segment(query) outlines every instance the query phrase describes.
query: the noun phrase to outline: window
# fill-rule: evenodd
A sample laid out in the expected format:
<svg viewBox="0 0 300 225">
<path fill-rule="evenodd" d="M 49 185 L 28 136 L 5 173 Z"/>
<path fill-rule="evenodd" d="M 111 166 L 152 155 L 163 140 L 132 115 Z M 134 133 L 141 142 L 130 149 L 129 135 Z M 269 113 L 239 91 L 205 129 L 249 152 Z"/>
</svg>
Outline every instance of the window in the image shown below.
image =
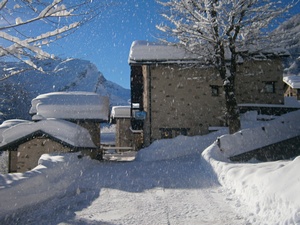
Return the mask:
<svg viewBox="0 0 300 225">
<path fill-rule="evenodd" d="M 219 91 L 219 86 L 215 85 L 211 85 L 210 88 L 211 86 L 211 92 L 212 96 L 219 96 L 220 92 Z"/>
<path fill-rule="evenodd" d="M 172 138 L 172 129 L 168 128 L 162 128 L 160 129 L 161 131 L 161 138 L 164 139 Z"/>
<path fill-rule="evenodd" d="M 268 93 L 275 93 L 275 82 L 273 81 L 267 81 L 269 82 L 264 82 L 264 87 L 263 92 Z"/>
</svg>

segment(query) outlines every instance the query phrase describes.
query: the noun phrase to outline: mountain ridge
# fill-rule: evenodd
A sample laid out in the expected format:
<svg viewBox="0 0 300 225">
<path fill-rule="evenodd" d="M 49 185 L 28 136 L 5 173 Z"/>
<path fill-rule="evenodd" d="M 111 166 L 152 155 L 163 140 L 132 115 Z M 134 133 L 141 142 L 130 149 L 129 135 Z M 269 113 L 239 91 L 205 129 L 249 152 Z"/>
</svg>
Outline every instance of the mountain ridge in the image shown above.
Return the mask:
<svg viewBox="0 0 300 225">
<path fill-rule="evenodd" d="M 3 112 L 0 116 L 0 122 L 8 119 L 12 119 L 16 118 L 21 119 L 30 119 L 29 112 L 28 114 L 32 99 L 41 94 L 52 92 L 67 91 L 83 91 L 94 92 L 104 96 L 108 96 L 110 100 L 110 105 L 127 105 L 130 98 L 130 90 L 124 88 L 117 84 L 106 79 L 102 73 L 97 68 L 94 64 L 86 60 L 76 59 L 48 59 L 44 60 L 39 60 L 35 62 L 38 67 L 42 67 L 45 73 L 35 70 L 29 70 L 14 76 L 0 82 L 0 112 Z M 4 77 L 4 72 L 11 68 L 24 69 L 28 67 L 25 63 L 15 62 L 1 62 L 0 67 L 0 77 Z"/>
</svg>

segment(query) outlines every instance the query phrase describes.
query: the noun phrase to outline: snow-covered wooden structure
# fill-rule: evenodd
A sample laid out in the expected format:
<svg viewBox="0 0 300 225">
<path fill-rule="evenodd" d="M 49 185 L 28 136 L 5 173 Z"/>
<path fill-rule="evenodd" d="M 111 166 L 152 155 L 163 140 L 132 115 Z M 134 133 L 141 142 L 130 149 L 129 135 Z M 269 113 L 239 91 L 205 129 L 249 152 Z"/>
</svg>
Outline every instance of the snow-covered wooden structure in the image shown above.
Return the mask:
<svg viewBox="0 0 300 225">
<path fill-rule="evenodd" d="M 16 120 L 4 122 L 0 127 L 0 151 L 9 151 L 9 172 L 23 172 L 31 169 L 36 166 L 41 155 L 45 153 L 81 151 L 84 154 L 90 155 L 92 158 L 96 158 L 99 153 L 101 154 L 100 145 L 100 122 L 108 122 L 109 108 L 108 98 L 94 93 L 86 92 L 55 92 L 41 95 L 32 100 L 32 106 L 30 110 L 32 117 L 32 121 L 22 121 Z"/>
<path fill-rule="evenodd" d="M 225 103 L 225 99 L 223 91 L 223 83 L 217 70 L 204 59 L 185 51 L 185 50 L 174 45 L 170 45 L 154 43 L 143 41 L 136 41 L 131 44 L 129 58 L 129 62 L 131 69 L 131 79 L 132 129 L 142 131 L 144 138 L 144 145 L 148 145 L 157 139 L 174 137 L 178 135 L 201 135 L 209 132 L 209 127 L 226 126 L 224 117 Z M 264 54 L 258 55 L 255 60 L 247 60 L 242 57 L 239 58 L 237 71 L 235 92 L 238 103 L 271 104 L 283 104 L 283 80 L 282 82 L 283 69 L 280 56 L 286 55 L 286 52 L 267 52 Z M 144 111 L 145 120 L 134 116 L 139 114 Z"/>
<path fill-rule="evenodd" d="M 283 79 L 283 80 L 285 84 L 285 96 L 291 97 L 295 97 L 298 100 L 300 100 L 300 76 L 294 75 L 290 75 L 292 76 L 285 76 Z"/>
</svg>

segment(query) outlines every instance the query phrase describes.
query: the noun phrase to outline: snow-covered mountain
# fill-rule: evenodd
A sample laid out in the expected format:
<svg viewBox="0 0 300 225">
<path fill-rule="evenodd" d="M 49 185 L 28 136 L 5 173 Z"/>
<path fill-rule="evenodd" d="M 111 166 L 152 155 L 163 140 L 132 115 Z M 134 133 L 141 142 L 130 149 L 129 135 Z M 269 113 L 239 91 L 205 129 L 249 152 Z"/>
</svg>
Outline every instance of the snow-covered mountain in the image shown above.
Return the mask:
<svg viewBox="0 0 300 225">
<path fill-rule="evenodd" d="M 283 43 L 283 47 L 287 49 L 291 55 L 292 56 L 288 58 L 285 67 L 286 65 L 285 75 L 298 75 L 300 76 L 300 28 L 300 14 L 297 14 L 290 19 L 281 24 L 274 32 L 276 33 L 280 33 L 292 35 L 294 36 L 291 40 L 290 37 Z"/>
<path fill-rule="evenodd" d="M 65 60 L 59 59 L 54 60 L 50 59 L 35 62 L 38 67 L 42 67 L 45 73 L 42 73 L 38 71 L 29 70 L 18 75 L 13 76 L 5 80 L 0 82 L 0 110 L 3 114 L 0 118 L 0 122 L 3 120 L 14 118 L 31 119 L 28 113 L 31 104 L 31 100 L 40 94 L 58 91 L 87 91 L 99 93 L 100 95 L 109 96 L 111 105 L 127 105 L 130 98 L 130 90 L 122 87 L 106 79 L 101 72 L 99 72 L 95 65 L 88 61 L 77 59 L 69 59 Z M 9 62 L 1 62 L 0 67 L 0 77 L 3 77 L 4 72 L 12 68 L 21 69 L 29 67 L 23 63 Z"/>
</svg>

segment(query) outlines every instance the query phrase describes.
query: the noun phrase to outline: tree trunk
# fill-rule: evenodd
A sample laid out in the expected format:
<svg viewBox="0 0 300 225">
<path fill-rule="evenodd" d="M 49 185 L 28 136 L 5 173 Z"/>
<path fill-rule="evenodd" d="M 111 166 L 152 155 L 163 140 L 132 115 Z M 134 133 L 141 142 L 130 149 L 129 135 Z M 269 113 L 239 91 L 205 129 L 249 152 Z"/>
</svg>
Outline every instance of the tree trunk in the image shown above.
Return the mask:
<svg viewBox="0 0 300 225">
<path fill-rule="evenodd" d="M 227 121 L 229 128 L 229 133 L 232 134 L 240 130 L 241 126 L 240 122 L 239 111 L 237 104 L 237 103 L 234 92 L 234 84 L 230 83 L 232 84 L 226 85 L 224 86 L 226 103 L 226 110 L 227 116 L 226 114 Z"/>
<path fill-rule="evenodd" d="M 240 130 L 241 126 L 240 122 L 239 111 L 237 103 L 235 96 L 235 90 L 234 86 L 235 86 L 236 64 L 236 55 L 232 55 L 231 59 L 230 70 L 229 72 L 226 65 L 225 52 L 223 45 L 219 44 L 215 49 L 216 49 L 216 54 L 220 54 L 221 58 L 217 58 L 217 65 L 221 65 L 220 66 L 216 68 L 218 69 L 221 79 L 222 77 L 223 82 L 226 104 L 226 120 L 229 127 L 229 133 L 232 134 Z"/>
</svg>

